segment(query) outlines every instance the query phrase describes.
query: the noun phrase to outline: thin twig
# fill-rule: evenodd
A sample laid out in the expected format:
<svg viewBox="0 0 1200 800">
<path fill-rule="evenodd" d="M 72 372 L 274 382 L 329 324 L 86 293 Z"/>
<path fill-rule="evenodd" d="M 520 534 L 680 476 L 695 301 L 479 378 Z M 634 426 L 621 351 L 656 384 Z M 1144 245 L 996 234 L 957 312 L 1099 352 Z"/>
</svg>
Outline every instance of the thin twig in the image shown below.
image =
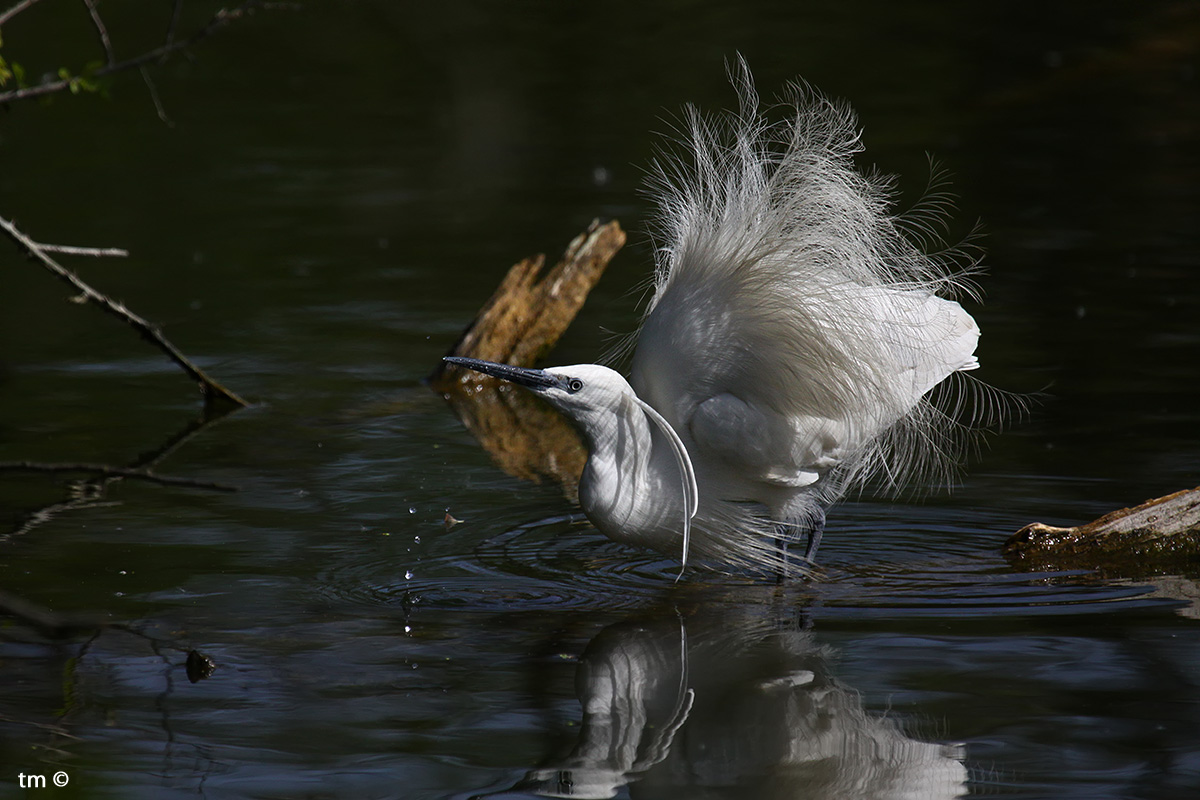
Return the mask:
<svg viewBox="0 0 1200 800">
<path fill-rule="evenodd" d="M 96 257 L 129 257 L 129 251 L 121 248 L 104 248 L 82 247 L 41 243 L 37 243 L 38 248 L 45 252 L 52 252 L 67 255 L 74 255 Z"/>
<path fill-rule="evenodd" d="M 115 507 L 122 504 L 118 501 L 99 501 L 89 498 L 74 498 L 37 509 L 27 514 L 18 526 L 11 531 L 0 535 L 0 543 L 7 542 L 17 537 L 23 536 L 35 528 L 54 519 L 63 512 L 81 509 Z M 112 481 L 118 478 L 106 479 Z"/>
<path fill-rule="evenodd" d="M 78 741 L 82 741 L 82 739 L 69 733 L 62 725 L 54 723 L 46 723 L 29 720 L 23 720 L 4 714 L 0 714 L 0 721 L 11 724 L 23 724 L 48 733 Z"/>
<path fill-rule="evenodd" d="M 227 407 L 222 413 L 207 413 L 191 421 L 183 428 L 157 447 L 139 454 L 136 458 L 126 465 L 129 469 L 139 469 L 150 471 L 152 467 L 165 459 L 209 426 L 217 422 L 231 412 Z"/>
<path fill-rule="evenodd" d="M 52 463 L 24 461 L 0 462 L 0 472 L 11 471 L 78 473 L 86 473 L 109 477 L 115 477 L 149 481 L 163 485 L 180 486 L 226 492 L 237 492 L 237 487 L 215 482 L 161 475 L 144 468 L 128 468 L 96 463 Z"/>
<path fill-rule="evenodd" d="M 83 0 L 86 6 L 99 36 L 107 58 L 107 64 L 111 65 L 115 63 L 115 58 L 114 53 L 108 33 L 96 7 L 94 0 Z"/>
<path fill-rule="evenodd" d="M 161 121 L 170 128 L 174 128 L 174 123 L 168 118 L 162 105 L 155 86 L 145 65 L 142 65 L 138 67 L 141 75 L 148 89 L 156 110 L 156 112 Z"/>
<path fill-rule="evenodd" d="M 244 407 L 249 404 L 206 374 L 163 336 L 159 328 L 134 313 L 119 302 L 114 301 L 91 287 L 71 271 L 54 261 L 37 243 L 21 232 L 8 220 L 0 216 L 0 227 L 48 270 L 80 292 L 84 300 L 91 301 L 109 313 L 121 319 L 132 327 L 145 339 L 158 347 L 188 375 L 199 384 L 207 404 L 219 399 Z"/>
<path fill-rule="evenodd" d="M 248 10 L 261 5 L 261 0 L 247 0 L 231 10 L 220 9 L 206 25 L 182 41 L 177 40 L 169 42 L 133 58 L 117 63 L 111 63 L 97 69 L 91 76 L 100 77 L 136 67 L 164 58 L 172 52 L 192 46 L 231 22 L 245 15 Z M 44 82 L 38 85 L 0 93 L 0 104 L 47 95 L 68 89 L 72 83 L 72 78 Z"/>
<path fill-rule="evenodd" d="M 82 509 L 119 505 L 114 501 L 103 501 L 105 492 L 110 484 L 122 479 L 118 474 L 85 479 L 70 483 L 69 500 L 40 508 L 26 515 L 13 531 L 0 535 L 0 543 L 9 541 L 24 534 L 66 512 Z M 214 412 L 208 409 L 204 415 L 188 423 L 183 429 L 169 437 L 165 442 L 153 449 L 142 453 L 126 465 L 124 469 L 151 472 L 154 466 L 164 460 L 203 430 L 221 419 L 231 411 L 227 406 Z"/>
<path fill-rule="evenodd" d="M 174 0 L 173 9 L 166 36 L 165 43 L 168 46 L 174 45 L 175 37 L 181 12 L 183 0 Z"/>
<path fill-rule="evenodd" d="M 5 11 L 0 13 L 0 26 L 3 26 L 8 20 L 40 1 L 38 0 L 22 0 L 13 6 Z"/>
</svg>

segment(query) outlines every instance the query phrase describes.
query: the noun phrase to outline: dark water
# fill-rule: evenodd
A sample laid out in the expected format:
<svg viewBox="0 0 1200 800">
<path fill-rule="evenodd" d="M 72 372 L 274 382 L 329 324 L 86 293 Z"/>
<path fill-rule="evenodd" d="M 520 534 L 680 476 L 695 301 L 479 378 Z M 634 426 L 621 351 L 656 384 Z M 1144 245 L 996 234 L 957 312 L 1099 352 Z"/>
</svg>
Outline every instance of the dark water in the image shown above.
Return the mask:
<svg viewBox="0 0 1200 800">
<path fill-rule="evenodd" d="M 1132 575 L 1015 572 L 997 553 L 1007 535 L 1032 520 L 1068 524 L 1197 483 L 1200 466 L 1200 188 L 1200 17 L 1193 3 L 939 4 L 434 4 L 362 2 L 261 10 L 152 72 L 168 126 L 135 71 L 112 81 L 107 94 L 13 106 L 0 117 L 0 213 L 42 241 L 128 247 L 130 258 L 70 261 L 87 280 L 163 326 L 170 339 L 255 406 L 192 432 L 155 465 L 161 474 L 233 485 L 236 493 L 122 480 L 81 485 L 64 476 L 0 472 L 0 589 L 56 611 L 105 615 L 121 626 L 53 642 L 19 621 L 0 625 L 0 797 L 406 797 L 533 796 L 936 798 L 970 795 L 1031 798 L 1184 798 L 1200 792 L 1200 570 L 1186 564 Z M 980 377 L 1013 391 L 1047 393 L 1028 421 L 993 439 L 952 493 L 920 503 L 846 502 L 831 513 L 819 582 L 786 587 L 696 573 L 676 584 L 671 562 L 610 543 L 579 520 L 555 486 L 526 484 L 500 472 L 422 380 L 513 261 L 538 251 L 556 252 L 594 217 L 618 217 L 633 236 L 552 358 L 562 364 L 593 360 L 611 332 L 631 329 L 647 264 L 641 172 L 681 104 L 731 105 L 722 59 L 747 55 L 765 95 L 797 75 L 856 105 L 866 132 L 866 163 L 897 174 L 910 201 L 925 183 L 928 151 L 955 175 L 962 233 L 982 219 L 987 251 Z M 188 430 L 201 408 L 191 384 L 128 330 L 94 309 L 64 303 L 66 289 L 8 247 L 0 283 L 0 460 L 130 464 Z M 97 47 L 83 7 L 45 3 L 3 28 L 3 54 L 41 75 Z M 119 57 L 132 56 L 166 26 L 141 4 L 102 5 Z M 183 663 L 192 648 L 216 662 L 212 677 L 191 684 Z M 22 791 L 19 777 L 63 771 L 67 788 Z M 216 9 L 196 2 L 185 9 L 195 24 Z"/>
</svg>

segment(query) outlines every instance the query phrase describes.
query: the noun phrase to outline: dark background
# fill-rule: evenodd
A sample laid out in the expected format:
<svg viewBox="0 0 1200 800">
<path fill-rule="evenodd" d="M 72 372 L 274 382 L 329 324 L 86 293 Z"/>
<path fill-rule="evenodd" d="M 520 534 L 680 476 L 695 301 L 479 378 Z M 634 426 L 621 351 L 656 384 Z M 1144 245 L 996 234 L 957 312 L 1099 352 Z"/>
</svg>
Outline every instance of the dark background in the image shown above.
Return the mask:
<svg viewBox="0 0 1200 800">
<path fill-rule="evenodd" d="M 572 510 L 555 487 L 524 484 L 499 472 L 422 380 L 514 261 L 542 250 L 553 256 L 594 218 L 618 218 L 632 235 L 551 359 L 561 364 L 595 360 L 610 336 L 634 328 L 650 256 L 644 171 L 686 102 L 714 112 L 734 106 L 725 63 L 742 53 L 767 99 L 798 77 L 855 106 L 865 132 L 862 165 L 899 175 L 900 208 L 920 197 L 933 156 L 954 177 L 956 236 L 982 224 L 985 304 L 967 304 L 982 326 L 980 379 L 1014 392 L 1043 394 L 1028 417 L 992 439 L 955 489 L 921 504 L 850 501 L 832 511 L 822 559 L 830 578 L 803 593 L 812 637 L 835 652 L 831 669 L 872 714 L 890 713 L 922 740 L 963 741 L 975 791 L 1019 797 L 1170 797 L 1198 784 L 1196 626 L 1180 597 L 1196 593 L 1186 566 L 1135 579 L 1014 573 L 996 553 L 1005 536 L 1032 520 L 1069 524 L 1198 483 L 1200 216 L 1200 7 L 1193 3 L 399 3 L 367 1 L 261 8 L 149 71 L 167 123 L 136 69 L 103 81 L 103 92 L 13 104 L 0 112 L 0 213 L 39 241 L 128 248 L 128 259 L 68 260 L 87 281 L 157 323 L 182 350 L 254 405 L 196 433 L 156 467 L 162 473 L 237 485 L 236 494 L 122 481 L 67 508 L 73 488 L 66 477 L 0 472 L 0 588 L 56 610 L 105 613 L 140 630 L 52 644 L 20 628 L 0 637 L 0 796 L 19 796 L 15 774 L 69 771 L 74 796 L 456 796 L 508 786 L 576 735 L 575 664 L 588 640 L 626 614 L 680 606 L 671 565 L 558 518 Z M 69 290 L 6 244 L 0 256 L 0 460 L 129 463 L 186 427 L 201 410 L 194 387 L 165 359 L 97 309 L 64 303 Z M 32 80 L 103 57 L 84 5 L 45 0 L 3 27 L 3 57 L 23 64 Z M 118 60 L 160 43 L 171 4 L 100 3 Z M 770 603 L 714 576 L 692 575 L 688 592 L 721 591 L 688 613 L 728 603 L 753 615 Z M 218 662 L 214 677 L 192 686 L 179 666 L 191 646 Z M 220 6 L 186 2 L 180 30 L 200 27 Z M 445 529 L 447 509 L 465 524 Z"/>
</svg>

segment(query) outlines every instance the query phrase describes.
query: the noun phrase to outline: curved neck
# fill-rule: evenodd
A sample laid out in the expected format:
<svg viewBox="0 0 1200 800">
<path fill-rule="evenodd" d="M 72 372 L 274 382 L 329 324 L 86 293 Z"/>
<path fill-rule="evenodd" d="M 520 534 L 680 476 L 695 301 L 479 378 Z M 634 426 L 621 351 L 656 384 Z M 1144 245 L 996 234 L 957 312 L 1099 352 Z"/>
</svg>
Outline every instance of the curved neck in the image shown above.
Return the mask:
<svg viewBox="0 0 1200 800">
<path fill-rule="evenodd" d="M 617 407 L 599 412 L 597 417 L 581 420 L 581 427 L 589 445 L 589 456 L 579 487 L 580 502 L 587 516 L 600 531 L 614 540 L 651 547 L 661 551 L 678 553 L 681 547 L 686 504 L 677 459 L 670 441 L 630 396 Z"/>
</svg>

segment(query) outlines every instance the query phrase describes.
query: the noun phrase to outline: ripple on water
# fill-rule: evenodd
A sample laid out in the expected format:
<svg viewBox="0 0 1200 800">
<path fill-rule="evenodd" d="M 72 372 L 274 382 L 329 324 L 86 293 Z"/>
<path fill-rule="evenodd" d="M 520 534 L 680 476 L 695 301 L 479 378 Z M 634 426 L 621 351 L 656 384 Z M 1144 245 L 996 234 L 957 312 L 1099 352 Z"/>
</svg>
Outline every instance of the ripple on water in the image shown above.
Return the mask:
<svg viewBox="0 0 1200 800">
<path fill-rule="evenodd" d="M 678 564 L 662 556 L 610 542 L 575 515 L 551 517 L 517 525 L 482 541 L 470 552 L 415 555 L 406 566 L 391 555 L 364 562 L 362 550 L 346 550 L 344 558 L 320 574 L 320 593 L 331 600 L 374 606 L 430 607 L 472 611 L 602 609 L 606 611 L 633 610 L 702 586 L 712 602 L 755 603 L 780 600 L 770 577 L 733 577 L 691 568 L 677 586 Z M 825 619 L 967 618 L 1121 612 L 1161 606 L 1169 601 L 1152 596 L 1152 586 L 1105 581 L 1086 573 L 1016 573 L 992 550 L 948 555 L 916 550 L 905 560 L 870 561 L 868 554 L 845 554 L 824 563 L 816 580 L 784 591 L 796 604 L 818 600 Z"/>
<path fill-rule="evenodd" d="M 655 554 L 628 548 L 607 540 L 593 529 L 580 524 L 581 516 L 557 516 L 518 525 L 482 541 L 468 555 L 460 552 L 419 556 L 408 566 L 398 564 L 392 556 L 371 561 L 357 559 L 362 553 L 348 552 L 346 557 L 356 559 L 331 566 L 319 575 L 322 596 L 340 601 L 373 605 L 394 604 L 486 611 L 547 608 L 559 609 L 603 607 L 607 609 L 638 608 L 674 581 L 679 565 Z"/>
<path fill-rule="evenodd" d="M 945 558 L 934 564 L 919 564 L 848 566 L 829 570 L 818 591 L 828 616 L 877 618 L 952 617 L 961 618 L 1064 615 L 1129 611 L 1152 606 L 1159 607 L 1170 601 L 1152 597 L 1153 587 L 1102 580 L 1087 572 L 1014 573 L 997 554 L 983 553 L 977 556 Z"/>
</svg>

